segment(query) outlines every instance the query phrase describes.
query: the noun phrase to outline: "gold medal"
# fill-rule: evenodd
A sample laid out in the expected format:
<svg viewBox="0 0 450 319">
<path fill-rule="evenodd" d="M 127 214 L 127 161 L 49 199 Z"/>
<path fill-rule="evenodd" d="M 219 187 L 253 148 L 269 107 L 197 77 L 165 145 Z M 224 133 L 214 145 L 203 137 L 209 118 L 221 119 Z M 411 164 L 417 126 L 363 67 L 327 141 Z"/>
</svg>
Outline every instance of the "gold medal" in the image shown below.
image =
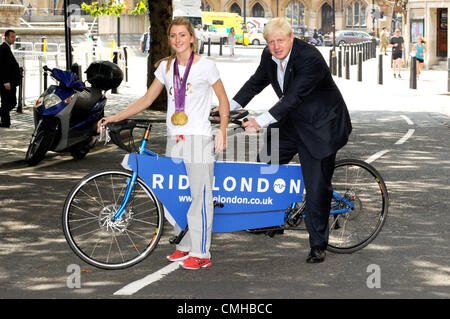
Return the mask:
<svg viewBox="0 0 450 319">
<path fill-rule="evenodd" d="M 184 111 L 180 112 L 176 112 L 172 115 L 171 120 L 172 124 L 175 125 L 181 125 L 179 126 L 185 125 L 188 121 L 188 117 Z"/>
</svg>

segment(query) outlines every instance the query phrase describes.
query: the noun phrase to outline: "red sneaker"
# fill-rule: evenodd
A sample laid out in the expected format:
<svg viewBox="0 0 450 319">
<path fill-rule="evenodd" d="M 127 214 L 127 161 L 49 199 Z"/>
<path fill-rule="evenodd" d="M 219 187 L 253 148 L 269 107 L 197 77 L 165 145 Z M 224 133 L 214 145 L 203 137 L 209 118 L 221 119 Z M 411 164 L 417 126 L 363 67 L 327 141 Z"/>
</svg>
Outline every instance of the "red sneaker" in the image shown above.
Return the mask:
<svg viewBox="0 0 450 319">
<path fill-rule="evenodd" d="M 200 268 L 205 268 L 213 266 L 210 259 L 204 259 L 196 257 L 189 257 L 181 263 L 181 265 L 184 269 L 195 270 L 199 269 Z"/>
<path fill-rule="evenodd" d="M 176 250 L 172 255 L 168 256 L 167 257 L 168 260 L 173 262 L 176 261 L 182 261 L 188 258 L 188 256 L 189 252 L 179 251 L 181 250 Z"/>
</svg>

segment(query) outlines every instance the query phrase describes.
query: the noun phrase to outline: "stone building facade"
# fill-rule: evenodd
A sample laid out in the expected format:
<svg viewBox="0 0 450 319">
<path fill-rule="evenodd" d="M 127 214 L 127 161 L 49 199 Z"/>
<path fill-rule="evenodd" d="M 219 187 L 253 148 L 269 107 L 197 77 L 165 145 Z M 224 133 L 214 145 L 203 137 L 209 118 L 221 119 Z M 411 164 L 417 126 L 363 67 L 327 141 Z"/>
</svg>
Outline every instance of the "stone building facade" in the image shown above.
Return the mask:
<svg viewBox="0 0 450 319">
<path fill-rule="evenodd" d="M 438 63 L 439 60 L 444 60 L 450 58 L 448 51 L 448 44 L 450 41 L 450 35 L 448 31 L 448 14 L 450 10 L 450 0 L 409 0 L 407 10 L 407 16 L 405 32 L 405 40 L 410 48 L 415 43 L 418 35 L 422 36 L 425 40 L 427 44 L 427 52 L 425 55 L 425 66 L 429 66 Z"/>
</svg>

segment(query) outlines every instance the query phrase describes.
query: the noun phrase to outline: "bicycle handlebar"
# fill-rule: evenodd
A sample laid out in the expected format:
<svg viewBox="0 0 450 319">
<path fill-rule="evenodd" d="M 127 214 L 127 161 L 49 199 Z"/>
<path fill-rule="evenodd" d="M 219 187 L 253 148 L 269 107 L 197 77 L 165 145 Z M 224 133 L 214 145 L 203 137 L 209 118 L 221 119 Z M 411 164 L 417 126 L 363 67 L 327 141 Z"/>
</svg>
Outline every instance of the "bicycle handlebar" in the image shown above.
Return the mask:
<svg viewBox="0 0 450 319">
<path fill-rule="evenodd" d="M 108 123 L 106 126 L 109 131 L 109 134 L 112 142 L 119 147 L 129 153 L 136 152 L 137 150 L 135 145 L 131 146 L 133 139 L 133 130 L 136 128 L 141 128 L 150 131 L 152 126 L 151 121 L 147 120 L 139 119 L 127 119 L 122 121 Z M 242 122 L 244 122 L 248 119 L 244 118 L 250 113 L 246 110 L 236 110 L 230 112 L 230 118 L 229 122 L 235 124 L 239 125 L 239 127 L 234 129 L 242 129 Z M 130 142 L 128 147 L 122 140 L 120 133 L 124 131 L 129 131 Z M 219 112 L 215 111 L 210 113 L 210 119 L 213 124 L 217 124 L 221 122 L 212 119 L 215 117 L 219 117 Z"/>
</svg>

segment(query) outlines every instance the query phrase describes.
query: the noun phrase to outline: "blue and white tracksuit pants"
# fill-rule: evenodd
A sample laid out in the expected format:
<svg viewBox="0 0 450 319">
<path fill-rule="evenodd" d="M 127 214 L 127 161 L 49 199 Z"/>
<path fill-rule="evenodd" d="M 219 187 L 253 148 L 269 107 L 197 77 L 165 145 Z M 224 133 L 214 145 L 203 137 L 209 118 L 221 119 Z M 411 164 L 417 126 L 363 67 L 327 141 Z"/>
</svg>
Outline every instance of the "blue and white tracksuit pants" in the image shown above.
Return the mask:
<svg viewBox="0 0 450 319">
<path fill-rule="evenodd" d="M 166 155 L 175 158 L 182 158 L 185 164 L 189 182 L 192 202 L 187 214 L 187 219 L 189 230 L 175 249 L 188 252 L 190 256 L 202 258 L 211 258 L 210 251 L 213 217 L 213 204 L 212 189 L 214 173 L 214 143 L 212 138 L 208 136 L 190 135 L 183 135 L 179 136 L 168 136 L 166 148 Z M 182 230 L 176 223 L 174 226 L 174 234 L 178 235 Z"/>
</svg>

